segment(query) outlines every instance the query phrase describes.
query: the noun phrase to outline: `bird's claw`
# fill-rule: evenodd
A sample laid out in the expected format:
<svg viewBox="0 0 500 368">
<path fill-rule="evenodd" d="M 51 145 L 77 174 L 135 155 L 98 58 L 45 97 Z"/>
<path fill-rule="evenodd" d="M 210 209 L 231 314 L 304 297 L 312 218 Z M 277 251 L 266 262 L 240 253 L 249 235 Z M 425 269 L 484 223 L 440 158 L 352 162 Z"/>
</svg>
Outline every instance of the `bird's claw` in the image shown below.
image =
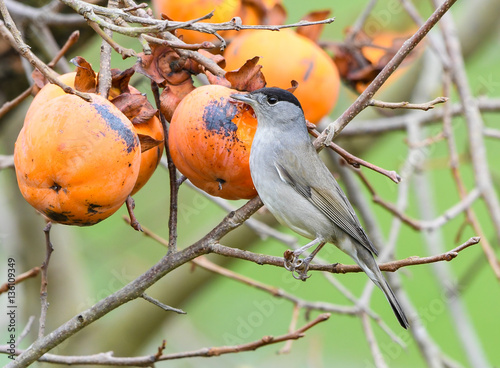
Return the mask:
<svg viewBox="0 0 500 368">
<path fill-rule="evenodd" d="M 301 259 L 299 259 L 300 254 L 297 254 L 291 250 L 287 250 L 284 254 L 284 266 L 288 271 L 292 272 L 292 276 L 296 279 L 304 281 L 311 276 L 306 274 L 309 266 L 309 262 L 305 262 Z"/>
</svg>

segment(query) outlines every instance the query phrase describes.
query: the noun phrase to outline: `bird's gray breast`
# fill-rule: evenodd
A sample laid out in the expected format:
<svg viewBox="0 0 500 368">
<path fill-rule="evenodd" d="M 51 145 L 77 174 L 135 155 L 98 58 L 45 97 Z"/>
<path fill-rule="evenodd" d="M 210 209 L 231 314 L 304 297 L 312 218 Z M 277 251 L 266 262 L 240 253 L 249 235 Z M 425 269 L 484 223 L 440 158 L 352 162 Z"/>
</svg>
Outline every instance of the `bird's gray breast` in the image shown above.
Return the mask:
<svg viewBox="0 0 500 368">
<path fill-rule="evenodd" d="M 303 195 L 299 193 L 280 176 L 277 165 L 285 165 L 292 172 L 302 170 L 303 164 L 300 160 L 300 155 L 293 152 L 303 152 L 306 146 L 300 146 L 301 142 L 293 141 L 274 140 L 272 134 L 264 130 L 257 133 L 252 144 L 250 159 L 250 167 L 252 179 L 259 195 L 263 202 L 269 210 L 281 224 L 287 226 L 304 237 L 315 239 L 322 233 L 327 234 L 332 232 L 333 223 L 317 210 Z"/>
</svg>

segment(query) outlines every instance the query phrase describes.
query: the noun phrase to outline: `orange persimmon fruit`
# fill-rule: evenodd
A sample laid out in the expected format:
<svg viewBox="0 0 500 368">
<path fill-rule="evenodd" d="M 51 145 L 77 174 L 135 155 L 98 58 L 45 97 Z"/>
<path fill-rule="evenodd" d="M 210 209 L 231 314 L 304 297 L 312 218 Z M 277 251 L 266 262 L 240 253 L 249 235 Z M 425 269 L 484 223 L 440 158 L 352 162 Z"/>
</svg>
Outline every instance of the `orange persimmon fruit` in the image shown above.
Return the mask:
<svg viewBox="0 0 500 368">
<path fill-rule="evenodd" d="M 278 32 L 260 31 L 248 32 L 233 39 L 224 53 L 226 61 L 226 70 L 236 70 L 247 61 L 255 56 L 260 56 L 259 64 L 263 66 L 262 71 L 269 87 L 275 86 L 286 89 L 290 87 L 292 79 L 298 81 L 298 87 L 294 93 L 301 103 L 307 120 L 316 123 L 333 109 L 338 97 L 340 82 L 338 70 L 328 54 L 324 51 L 311 40 L 292 31 L 284 29 Z"/>
<path fill-rule="evenodd" d="M 228 199 L 247 199 L 252 198 L 257 194 L 250 175 L 249 162 L 250 149 L 258 122 L 250 109 L 242 104 L 237 104 L 230 101 L 230 95 L 239 91 L 218 85 L 206 85 L 195 89 L 186 96 L 177 107 L 173 115 L 169 130 L 169 148 L 174 163 L 181 173 L 187 177 L 194 185 L 212 195 Z"/>
<path fill-rule="evenodd" d="M 229 21 L 238 14 L 241 4 L 241 0 L 185 0 L 181 1 L 177 0 L 153 0 L 153 7 L 158 17 L 162 14 L 164 14 L 174 21 L 189 21 L 206 15 L 214 10 L 213 16 L 209 19 L 204 20 L 201 22 L 219 23 Z M 217 41 L 216 37 L 210 34 L 196 31 L 186 30 L 181 29 L 176 31 L 178 35 L 183 37 L 183 41 L 187 43 L 201 43 L 205 41 Z M 219 33 L 224 36 L 225 31 Z"/>
<path fill-rule="evenodd" d="M 141 153 L 141 165 L 136 184 L 130 194 L 133 195 L 141 189 L 151 177 L 159 164 L 164 148 L 164 144 L 162 143 L 157 146 Z M 58 85 L 48 83 L 37 94 L 30 105 L 25 118 L 25 124 L 29 123 L 31 116 L 42 106 L 48 101 L 56 97 L 65 95 L 65 93 Z M 135 133 L 147 135 L 156 140 L 164 142 L 164 134 L 162 125 L 158 117 L 154 116 L 146 122 L 133 125 Z M 75 82 L 76 72 L 71 72 L 60 76 L 59 79 L 64 83 L 73 88 L 75 87 Z M 111 99 L 117 97 L 121 92 L 112 88 L 109 98 Z M 129 86 L 131 93 L 136 94 L 140 93 L 135 87 Z"/>
<path fill-rule="evenodd" d="M 87 226 L 95 224 L 108 217 L 119 209 L 135 186 L 141 165 L 141 153 L 140 142 L 132 124 L 122 112 L 106 99 L 96 94 L 90 94 L 92 101 L 88 102 L 74 95 L 64 94 L 47 99 L 43 87 L 26 119 L 16 142 L 14 153 L 15 169 L 19 187 L 24 198 L 36 209 L 54 222 L 71 225 Z"/>
</svg>

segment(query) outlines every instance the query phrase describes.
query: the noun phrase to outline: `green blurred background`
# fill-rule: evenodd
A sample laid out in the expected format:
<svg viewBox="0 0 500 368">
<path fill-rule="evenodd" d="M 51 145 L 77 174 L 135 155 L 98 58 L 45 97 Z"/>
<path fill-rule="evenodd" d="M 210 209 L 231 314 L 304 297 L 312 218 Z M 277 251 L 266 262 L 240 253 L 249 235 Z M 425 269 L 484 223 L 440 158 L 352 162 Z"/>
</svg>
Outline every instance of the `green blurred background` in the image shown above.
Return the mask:
<svg viewBox="0 0 500 368">
<path fill-rule="evenodd" d="M 165 303 L 186 310 L 187 316 L 167 313 L 142 300 L 136 300 L 121 307 L 82 331 L 51 352 L 58 354 L 90 354 L 111 350 L 118 356 L 153 354 L 163 339 L 167 340 L 166 353 L 249 342 L 267 335 L 280 335 L 287 332 L 292 313 L 292 304 L 232 280 L 186 265 L 168 275 L 149 290 L 148 294 Z M 48 332 L 79 312 L 115 291 L 144 272 L 164 255 L 165 249 L 154 241 L 131 229 L 121 218 L 127 211 L 123 209 L 102 223 L 89 228 L 53 226 L 52 235 L 55 249 L 50 264 Z M 372 358 L 359 318 L 332 314 L 330 320 L 315 327 L 303 338 L 294 342 L 290 354 L 276 354 L 282 345 L 272 345 L 255 351 L 210 358 L 187 359 L 158 363 L 159 367 L 273 367 L 280 365 L 291 367 L 373 367 Z M 462 253 L 448 265 L 461 282 L 461 295 L 491 365 L 500 366 L 499 332 L 500 324 L 500 286 L 484 259 L 480 245 L 475 245 Z M 22 198 L 18 190 L 13 170 L 1 170 L 0 176 L 0 271 L 5 270 L 7 256 L 16 258 L 18 274 L 40 264 L 44 257 L 43 221 Z M 462 364 L 468 366 L 445 302 L 444 292 L 439 287 L 429 264 L 401 269 L 403 285 L 433 338 L 443 352 Z M 264 283 L 285 289 L 307 300 L 351 305 L 321 274 L 316 273 L 306 282 L 297 281 L 284 269 L 210 256 L 211 260 L 222 262 L 230 269 Z M 466 48 L 466 64 L 470 84 L 474 95 L 500 96 L 499 23 L 488 34 Z M 205 234 L 223 218 L 225 212 L 197 192 L 183 185 L 179 197 L 179 247 L 188 246 Z M 168 174 L 160 166 L 147 186 L 135 196 L 137 216 L 142 225 L 168 239 Z M 425 363 L 409 333 L 401 330 L 382 294 L 375 290 L 370 307 L 408 344 L 406 351 L 394 343 L 374 324 L 375 335 L 390 367 L 423 367 Z M 341 139 L 337 141 L 368 160 L 390 170 L 400 171 L 408 151 L 405 131 L 372 137 L 369 141 Z M 352 25 L 368 1 L 289 1 L 284 1 L 288 14 L 288 22 L 295 22 L 311 10 L 332 9 L 335 22 L 325 27 L 322 38 L 341 41 L 346 27 Z M 444 140 L 430 147 L 424 164 L 432 184 L 436 208 L 442 212 L 460 200 L 446 162 L 449 154 Z M 249 249 L 256 252 L 281 256 L 286 247 L 276 241 L 259 239 L 244 226 L 223 239 L 223 244 Z M 39 279 L 31 279 L 16 287 L 20 313 L 17 323 L 21 330 L 30 315 L 39 315 Z M 379 1 L 372 15 L 388 28 L 405 29 L 413 23 L 395 0 Z M 423 236 L 404 225 L 398 239 L 397 258 L 429 255 Z M 0 154 L 11 154 L 29 99 L 0 126 Z M 470 190 L 474 186 L 464 120 L 458 117 L 453 124 L 460 153 L 462 174 Z M 463 216 L 459 216 L 443 227 L 444 249 L 451 249 L 475 234 L 469 228 L 455 241 Z M 389 201 L 397 200 L 397 186 L 381 175 L 362 169 L 381 196 Z M 467 38 L 476 31 L 468 28 L 471 3 L 459 2 L 452 10 L 466 46 Z M 95 66 L 99 64 L 100 39 L 95 37 L 78 51 L 70 50 L 68 58 L 81 54 Z M 367 281 L 365 274 L 334 275 L 356 295 L 360 295 Z M 500 154 L 499 140 L 488 139 L 487 146 L 491 169 L 498 189 L 500 170 L 496 159 Z M 475 203 L 474 208 L 497 253 L 499 246 L 483 203 Z M 342 86 L 339 102 L 331 115 L 334 120 L 356 97 Z M 378 205 L 371 205 L 387 237 L 393 217 Z M 393 84 L 393 91 L 383 91 L 394 101 L 402 101 L 408 86 Z M 323 254 L 331 262 L 353 263 L 345 255 L 336 251 Z M 409 215 L 418 219 L 419 214 L 414 192 L 410 187 Z M 113 55 L 113 67 L 129 68 L 135 62 Z M 498 128 L 498 114 L 484 114 L 486 125 Z M 428 1 L 419 1 L 417 5 L 425 18 L 432 12 Z M 25 348 L 36 338 L 37 323 L 20 347 Z M 441 131 L 441 125 L 427 127 L 425 133 L 432 137 Z M 358 119 L 380 117 L 375 110 L 368 109 Z M 148 81 L 138 80 L 139 89 L 147 93 Z M 6 329 L 0 322 L 1 345 L 5 343 Z M 306 317 L 301 310 L 298 326 L 305 324 Z M 266 213 L 256 215 L 265 221 L 272 221 Z M 117 38 L 123 44 L 138 45 L 123 38 Z M 2 306 L 6 304 L 3 294 L 0 298 Z M 7 362 L 6 356 L 0 356 L 0 362 Z M 435 97 L 443 93 L 436 89 Z M 311 318 L 320 313 L 312 311 Z"/>
</svg>

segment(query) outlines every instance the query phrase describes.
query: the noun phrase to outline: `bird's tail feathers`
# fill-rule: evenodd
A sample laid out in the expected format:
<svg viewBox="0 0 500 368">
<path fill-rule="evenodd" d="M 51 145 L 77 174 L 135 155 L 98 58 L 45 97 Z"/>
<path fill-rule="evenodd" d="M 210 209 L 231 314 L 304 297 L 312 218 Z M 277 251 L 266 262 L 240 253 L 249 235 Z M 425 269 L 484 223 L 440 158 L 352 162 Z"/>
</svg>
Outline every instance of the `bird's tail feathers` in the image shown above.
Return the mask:
<svg viewBox="0 0 500 368">
<path fill-rule="evenodd" d="M 375 260 L 371 254 L 368 255 L 368 251 L 365 252 L 367 253 L 366 257 L 359 257 L 359 251 L 358 254 L 358 259 L 355 258 L 358 264 L 373 282 L 382 290 L 391 306 L 398 320 L 402 327 L 406 329 L 410 326 L 406 316 L 395 295 L 387 282 L 383 276 Z M 359 258 L 367 258 L 366 260 Z"/>
</svg>

